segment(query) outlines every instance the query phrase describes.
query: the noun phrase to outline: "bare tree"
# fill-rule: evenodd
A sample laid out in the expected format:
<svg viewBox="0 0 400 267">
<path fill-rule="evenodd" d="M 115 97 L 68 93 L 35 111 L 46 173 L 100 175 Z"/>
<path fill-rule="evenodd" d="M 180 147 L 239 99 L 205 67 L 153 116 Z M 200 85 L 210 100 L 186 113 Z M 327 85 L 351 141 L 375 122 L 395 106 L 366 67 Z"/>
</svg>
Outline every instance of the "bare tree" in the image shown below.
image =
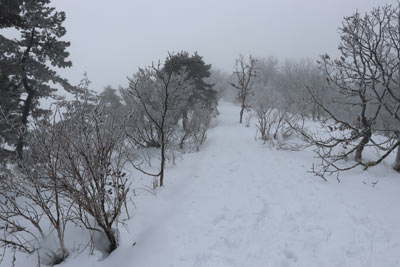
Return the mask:
<svg viewBox="0 0 400 267">
<path fill-rule="evenodd" d="M 247 63 L 241 54 L 237 60 L 236 58 L 235 65 L 235 69 L 234 74 L 236 77 L 236 82 L 231 83 L 232 86 L 238 90 L 237 99 L 241 105 L 240 118 L 239 122 L 242 123 L 243 115 L 245 109 L 249 107 L 249 99 L 253 92 L 252 91 L 253 80 L 256 75 L 256 64 L 257 60 L 250 55 Z"/>
<path fill-rule="evenodd" d="M 356 14 L 354 19 L 358 20 L 363 24 L 365 29 L 359 32 L 352 28 L 349 29 L 350 34 L 356 38 L 360 44 L 360 56 L 368 67 L 370 72 L 373 72 L 379 86 L 373 87 L 373 94 L 384 110 L 382 118 L 386 116 L 384 130 L 389 139 L 394 141 L 386 147 L 384 155 L 374 162 L 368 162 L 368 166 L 373 166 L 380 163 L 383 159 L 390 155 L 393 150 L 397 149 L 393 170 L 400 171 L 400 71 L 399 73 L 400 64 L 400 1 L 395 5 L 388 5 L 373 9 L 371 13 L 361 18 Z M 373 62 L 372 68 L 369 62 Z"/>
<path fill-rule="evenodd" d="M 400 146 L 400 142 L 398 138 L 399 124 L 393 122 L 399 109 L 398 87 L 399 83 L 399 36 L 399 5 L 395 7 L 389 5 L 376 8 L 363 16 L 357 12 L 351 16 L 345 17 L 340 31 L 341 41 L 339 48 L 341 54 L 340 58 L 333 60 L 327 55 L 321 57 L 320 65 L 326 76 L 329 88 L 335 92 L 329 104 L 321 102 L 312 89 L 308 88 L 309 93 L 315 102 L 327 115 L 330 119 L 323 125 L 330 138 L 320 138 L 313 136 L 307 136 L 318 148 L 317 152 L 321 160 L 321 170 L 315 173 L 322 177 L 326 173 L 333 173 L 348 170 L 360 165 L 366 168 L 377 165 L 381 162 Z M 372 147 L 383 152 L 376 159 L 365 161 L 362 155 L 366 147 Z M 385 132 L 386 140 L 378 142 L 373 133 Z M 355 162 L 343 164 L 353 153 Z M 396 170 L 397 163 L 393 166 Z"/>
<path fill-rule="evenodd" d="M 142 148 L 161 148 L 161 137 L 157 128 L 152 121 L 148 120 L 147 115 L 144 109 L 137 102 L 133 102 L 130 106 L 128 113 L 127 111 L 128 117 L 130 113 L 131 115 L 129 120 L 129 124 L 127 130 L 127 135 L 129 139 L 134 145 L 135 147 Z"/>
<path fill-rule="evenodd" d="M 160 177 L 159 183 L 162 187 L 164 183 L 164 172 L 167 158 L 166 156 L 167 146 L 171 137 L 175 130 L 178 120 L 183 108 L 185 107 L 193 89 L 193 85 L 184 72 L 175 72 L 173 67 L 167 70 L 160 67 L 160 62 L 157 66 L 153 65 L 150 69 L 140 69 L 129 81 L 130 83 L 127 92 L 133 97 L 133 101 L 140 109 L 144 120 L 149 127 L 156 132 L 160 148 L 160 168 L 158 173 L 150 173 L 137 166 L 139 170 L 149 175 L 156 177 Z"/>
<path fill-rule="evenodd" d="M 72 219 L 71 209 L 75 201 L 67 201 L 59 185 L 59 174 L 58 169 L 63 159 L 58 129 L 54 123 L 42 122 L 33 122 L 31 134 L 25 139 L 30 149 L 22 161 L 17 162 L 12 170 L 0 180 L 0 228 L 3 232 L 0 242 L 0 246 L 10 246 L 16 248 L 20 251 L 30 254 L 34 252 L 42 253 L 41 261 L 49 265 L 59 264 L 68 257 L 69 253 L 64 241 L 66 226 Z M 52 232 L 56 233 L 56 243 L 46 247 L 40 244 L 51 240 Z M 49 223 L 50 228 L 46 227 Z"/>
<path fill-rule="evenodd" d="M 76 219 L 91 231 L 103 233 L 108 241 L 108 247 L 106 252 L 111 253 L 118 245 L 118 225 L 130 186 L 125 170 L 125 165 L 128 161 L 126 156 L 124 143 L 125 137 L 124 121 L 116 121 L 114 117 L 105 113 L 101 106 L 95 108 L 88 113 L 79 103 L 72 106 L 67 106 L 67 111 L 61 115 L 61 119 L 57 123 L 59 140 L 63 159 L 58 168 L 59 186 L 70 201 L 74 202 L 73 212 Z"/>
</svg>

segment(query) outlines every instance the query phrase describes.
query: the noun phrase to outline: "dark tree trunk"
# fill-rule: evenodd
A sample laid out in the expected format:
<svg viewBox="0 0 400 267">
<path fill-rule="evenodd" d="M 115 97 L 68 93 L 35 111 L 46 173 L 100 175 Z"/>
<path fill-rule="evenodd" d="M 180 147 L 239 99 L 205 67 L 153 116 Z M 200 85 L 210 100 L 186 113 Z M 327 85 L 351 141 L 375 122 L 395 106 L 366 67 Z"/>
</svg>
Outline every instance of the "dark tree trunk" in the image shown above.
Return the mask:
<svg viewBox="0 0 400 267">
<path fill-rule="evenodd" d="M 17 143 L 16 150 L 17 155 L 21 161 L 23 159 L 23 155 L 24 139 L 27 128 L 28 117 L 31 110 L 34 96 L 35 92 L 29 84 L 25 66 L 27 60 L 28 60 L 32 47 L 35 34 L 35 28 L 32 28 L 30 35 L 30 41 L 24 53 L 21 61 L 22 69 L 22 81 L 24 88 L 27 93 L 27 97 L 24 103 L 21 119 L 22 132 L 21 132 Z"/>
<path fill-rule="evenodd" d="M 355 159 L 356 162 L 361 162 L 362 160 L 362 153 L 365 147 L 368 143 L 369 142 L 372 135 L 371 129 L 367 129 L 364 134 L 362 139 L 356 150 Z"/>
<path fill-rule="evenodd" d="M 314 103 L 312 110 L 312 119 L 313 121 L 317 121 L 318 119 L 318 112 L 317 108 L 318 108 Z"/>
<path fill-rule="evenodd" d="M 184 130 L 186 131 L 187 129 L 188 118 L 187 111 L 185 110 L 183 110 L 182 115 L 182 125 Z"/>
<path fill-rule="evenodd" d="M 244 106 L 242 105 L 240 113 L 240 123 L 242 123 L 242 121 L 244 110 Z"/>
<path fill-rule="evenodd" d="M 186 139 L 189 135 L 189 134 L 190 133 L 186 132 L 181 139 L 179 145 L 181 150 L 182 149 L 184 148 L 184 144 Z"/>
<path fill-rule="evenodd" d="M 166 153 L 166 144 L 164 129 L 162 129 L 161 136 L 161 157 L 160 174 L 160 187 L 164 186 L 163 185 L 164 176 L 164 172 L 166 157 L 165 153 Z"/>
<path fill-rule="evenodd" d="M 111 227 L 108 227 L 106 230 L 106 234 L 107 238 L 109 241 L 110 242 L 108 250 L 109 253 L 113 252 L 118 246 L 117 240 L 114 233 L 113 232 Z"/>
<path fill-rule="evenodd" d="M 164 186 L 163 185 L 164 175 L 165 162 L 166 160 L 165 153 L 165 145 L 163 141 L 161 148 L 161 162 L 160 179 L 160 187 Z"/>
<path fill-rule="evenodd" d="M 398 172 L 400 172 L 400 146 L 398 146 L 395 160 L 393 167 L 394 170 Z M 400 141 L 400 137 L 398 133 L 398 141 Z"/>
<path fill-rule="evenodd" d="M 20 160 L 24 159 L 23 158 L 23 151 L 25 135 L 29 115 L 34 96 L 34 91 L 30 90 L 28 91 L 27 89 L 28 93 L 27 97 L 24 103 L 23 111 L 21 119 L 22 132 L 20 134 L 17 144 L 16 148 L 16 152 Z"/>
</svg>

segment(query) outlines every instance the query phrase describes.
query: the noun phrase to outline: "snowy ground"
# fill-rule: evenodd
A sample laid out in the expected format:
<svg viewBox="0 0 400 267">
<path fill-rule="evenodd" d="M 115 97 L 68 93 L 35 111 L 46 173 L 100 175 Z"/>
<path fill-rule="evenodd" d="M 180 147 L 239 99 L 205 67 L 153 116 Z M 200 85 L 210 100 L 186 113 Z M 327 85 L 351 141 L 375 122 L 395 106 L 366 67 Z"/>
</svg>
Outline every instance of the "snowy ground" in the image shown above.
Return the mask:
<svg viewBox="0 0 400 267">
<path fill-rule="evenodd" d="M 255 140 L 255 127 L 248 128 L 238 123 L 239 109 L 231 104 L 222 102 L 219 107 L 221 115 L 216 118 L 217 126 L 209 131 L 208 139 L 199 153 L 187 154 L 176 165 L 168 169 L 165 188 L 158 191 L 157 195 L 143 194 L 135 199 L 136 209 L 132 208 L 130 212 L 133 218 L 128 224 L 129 232 L 121 229 L 121 246 L 104 261 L 84 253 L 69 259 L 62 267 L 129 267 L 208 266 L 212 267 L 227 266 L 347 266 L 351 267 L 362 266 L 400 266 L 400 177 L 387 166 L 380 166 L 366 172 L 355 170 L 343 176 L 339 185 L 334 176 L 328 183 L 308 173 L 314 159 L 312 151 L 289 152 L 262 147 L 261 142 Z M 380 180 L 373 188 L 371 182 Z"/>
</svg>

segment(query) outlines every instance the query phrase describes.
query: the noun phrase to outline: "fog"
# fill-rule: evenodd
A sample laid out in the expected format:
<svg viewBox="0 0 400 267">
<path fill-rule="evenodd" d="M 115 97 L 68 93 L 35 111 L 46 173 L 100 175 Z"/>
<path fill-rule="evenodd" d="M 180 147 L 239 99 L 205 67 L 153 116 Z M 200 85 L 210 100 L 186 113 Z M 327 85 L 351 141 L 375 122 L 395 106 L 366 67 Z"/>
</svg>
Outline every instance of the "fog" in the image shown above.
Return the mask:
<svg viewBox="0 0 400 267">
<path fill-rule="evenodd" d="M 239 1 L 223 0 L 216 1 L 206 0 L 201 1 L 175 0 L 170 1 L 160 0 L 119 0 L 115 1 L 97 0 L 56 0 L 52 3 L 59 10 L 66 11 L 67 17 L 65 25 L 68 31 L 65 39 L 71 41 L 70 53 L 73 67 L 59 72 L 76 85 L 82 77 L 83 72 L 87 71 L 94 90 L 100 90 L 106 85 L 118 86 L 127 84 L 126 77 L 131 75 L 137 68 L 150 65 L 152 61 L 163 60 L 168 52 L 177 52 L 184 50 L 191 52 L 196 51 L 215 67 L 230 73 L 233 69 L 234 59 L 241 53 L 264 57 L 273 55 L 281 59 L 310 57 L 314 58 L 323 53 L 335 55 L 339 39 L 337 30 L 341 23 L 343 16 L 351 15 L 354 11 L 366 12 L 375 6 L 394 3 L 396 1 L 374 0 L 258 0 Z"/>
<path fill-rule="evenodd" d="M 373 266 L 400 267 L 400 215 L 395 204 L 400 202 L 400 0 L 169 0 L 0 0 L 0 266 L 28 267 L 35 266 L 126 266 L 349 266 L 356 267 Z"/>
</svg>

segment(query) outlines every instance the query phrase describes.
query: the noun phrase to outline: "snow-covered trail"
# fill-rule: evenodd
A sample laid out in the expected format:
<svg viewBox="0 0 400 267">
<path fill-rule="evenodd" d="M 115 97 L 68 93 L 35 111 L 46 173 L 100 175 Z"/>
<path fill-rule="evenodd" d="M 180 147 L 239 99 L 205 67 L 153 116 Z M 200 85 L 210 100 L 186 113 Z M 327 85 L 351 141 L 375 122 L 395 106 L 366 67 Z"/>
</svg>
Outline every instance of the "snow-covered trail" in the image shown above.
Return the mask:
<svg viewBox="0 0 400 267">
<path fill-rule="evenodd" d="M 137 209 L 132 210 L 133 218 L 128 224 L 129 233 L 122 230 L 121 247 L 106 259 L 98 262 L 79 260 L 79 266 L 151 267 L 164 266 L 327 266 L 400 266 L 400 215 L 398 206 L 400 202 L 400 178 L 387 168 L 376 169 L 369 172 L 356 172 L 350 175 L 339 185 L 334 178 L 326 183 L 308 173 L 313 159 L 312 151 L 290 152 L 265 148 L 254 138 L 256 129 L 238 124 L 239 109 L 231 104 L 222 102 L 219 107 L 220 114 L 217 118 L 217 126 L 209 131 L 208 139 L 199 153 L 188 154 L 174 166 L 168 169 L 165 188 L 158 191 L 157 196 L 142 196 L 136 200 Z M 379 172 L 379 182 L 374 188 L 370 184 L 376 176 Z M 70 266 L 78 261 L 72 260 L 65 265 Z"/>
</svg>

